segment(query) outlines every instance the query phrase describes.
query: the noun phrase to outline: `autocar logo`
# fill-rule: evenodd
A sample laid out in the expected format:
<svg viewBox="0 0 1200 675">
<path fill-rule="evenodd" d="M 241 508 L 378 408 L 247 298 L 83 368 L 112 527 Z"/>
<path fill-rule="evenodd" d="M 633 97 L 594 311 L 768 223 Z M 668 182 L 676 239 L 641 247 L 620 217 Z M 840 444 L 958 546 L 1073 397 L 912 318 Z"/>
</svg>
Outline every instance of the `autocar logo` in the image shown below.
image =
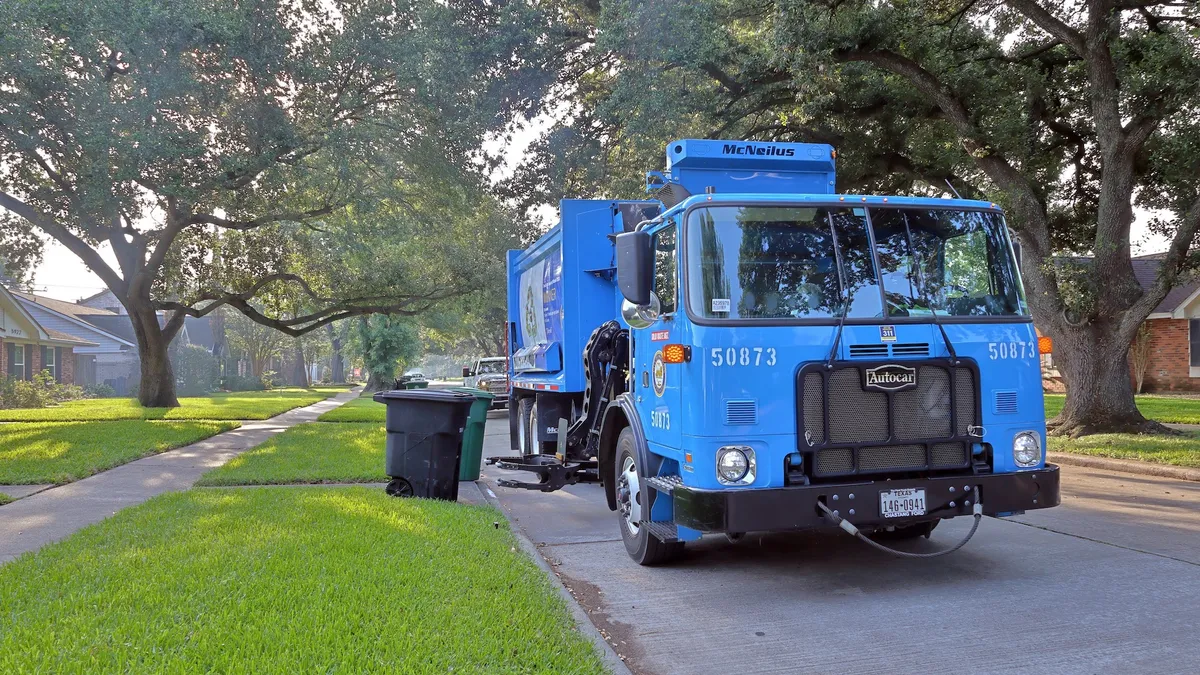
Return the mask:
<svg viewBox="0 0 1200 675">
<path fill-rule="evenodd" d="M 864 389 L 894 392 L 916 387 L 918 382 L 916 369 L 896 364 L 887 364 L 865 370 Z"/>
</svg>

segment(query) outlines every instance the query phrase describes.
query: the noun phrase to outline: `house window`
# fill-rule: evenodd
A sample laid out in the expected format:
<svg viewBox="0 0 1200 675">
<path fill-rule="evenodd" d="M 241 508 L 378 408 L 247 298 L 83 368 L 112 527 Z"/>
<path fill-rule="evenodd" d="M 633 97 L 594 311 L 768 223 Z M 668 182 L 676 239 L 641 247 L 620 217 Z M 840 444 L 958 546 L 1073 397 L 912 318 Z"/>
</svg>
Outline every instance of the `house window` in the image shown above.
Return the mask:
<svg viewBox="0 0 1200 675">
<path fill-rule="evenodd" d="M 57 370 L 57 365 L 55 361 L 55 349 L 52 347 L 47 347 L 43 346 L 41 349 L 42 355 L 42 369 L 48 372 L 53 380 L 58 381 Z"/>
<path fill-rule="evenodd" d="M 1189 327 L 1189 338 L 1190 366 L 1194 369 L 1200 367 L 1200 319 L 1191 319 L 1188 321 Z M 1193 376 L 1196 376 L 1196 372 L 1192 370 Z"/>
<path fill-rule="evenodd" d="M 9 359 L 9 376 L 18 379 L 24 379 L 25 365 L 24 355 L 25 351 L 22 345 L 10 344 Z"/>
</svg>

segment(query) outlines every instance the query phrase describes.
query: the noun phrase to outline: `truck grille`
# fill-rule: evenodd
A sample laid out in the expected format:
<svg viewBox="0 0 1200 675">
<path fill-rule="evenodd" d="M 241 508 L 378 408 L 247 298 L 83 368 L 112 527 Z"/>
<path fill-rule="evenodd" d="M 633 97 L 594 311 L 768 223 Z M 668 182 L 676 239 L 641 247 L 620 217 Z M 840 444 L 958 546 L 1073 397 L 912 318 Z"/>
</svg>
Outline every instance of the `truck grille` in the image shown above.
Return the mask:
<svg viewBox="0 0 1200 675">
<path fill-rule="evenodd" d="M 824 363 L 806 365 L 798 375 L 797 402 L 800 424 L 800 450 L 809 454 L 808 466 L 812 477 L 965 469 L 970 466 L 970 444 L 977 440 L 968 433 L 979 420 L 977 374 L 973 364 L 952 366 L 943 361 L 905 361 L 892 364 L 885 362 L 844 362 L 827 371 Z M 916 385 L 898 391 L 879 391 L 867 388 L 865 370 L 890 365 L 916 369 Z"/>
</svg>

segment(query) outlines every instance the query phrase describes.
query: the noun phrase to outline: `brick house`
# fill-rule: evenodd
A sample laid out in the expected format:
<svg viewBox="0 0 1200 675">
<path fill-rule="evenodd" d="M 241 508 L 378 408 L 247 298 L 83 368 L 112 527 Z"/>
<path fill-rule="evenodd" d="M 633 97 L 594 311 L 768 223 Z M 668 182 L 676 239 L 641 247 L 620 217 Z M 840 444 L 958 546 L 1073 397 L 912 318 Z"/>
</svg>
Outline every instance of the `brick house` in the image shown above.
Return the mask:
<svg viewBox="0 0 1200 675">
<path fill-rule="evenodd" d="M 0 285 L 0 371 L 5 377 L 26 380 L 32 379 L 35 374 L 45 370 L 57 381 L 70 383 L 74 381 L 74 348 L 94 346 L 94 344 L 70 334 L 42 326 L 6 288 Z"/>
<path fill-rule="evenodd" d="M 94 308 L 30 293 L 11 291 L 27 312 L 44 328 L 70 334 L 93 344 L 86 346 L 77 346 L 74 350 L 74 383 L 81 385 L 107 384 L 123 396 L 131 385 L 136 383 L 140 370 L 138 354 L 129 320 L 104 308 Z"/>
<path fill-rule="evenodd" d="M 1172 289 L 1148 317 L 1146 323 L 1149 329 L 1149 352 L 1142 391 L 1200 391 L 1200 278 Z M 1144 288 L 1155 282 L 1161 263 L 1162 253 L 1133 258 L 1135 275 Z"/>
</svg>

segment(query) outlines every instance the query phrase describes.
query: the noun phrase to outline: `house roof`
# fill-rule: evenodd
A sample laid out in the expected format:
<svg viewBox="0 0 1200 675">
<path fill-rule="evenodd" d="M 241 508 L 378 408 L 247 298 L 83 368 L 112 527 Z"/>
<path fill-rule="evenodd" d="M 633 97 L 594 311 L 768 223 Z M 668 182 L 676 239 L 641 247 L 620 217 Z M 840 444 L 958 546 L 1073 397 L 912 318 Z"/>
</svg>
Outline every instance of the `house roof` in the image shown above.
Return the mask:
<svg viewBox="0 0 1200 675">
<path fill-rule="evenodd" d="M 13 291 L 14 295 L 62 314 L 85 320 L 92 316 L 119 316 L 115 313 L 101 308 L 96 308 L 46 297 L 35 294 Z"/>
<path fill-rule="evenodd" d="M 46 328 L 39 323 L 33 315 L 29 313 L 19 298 L 28 294 L 11 291 L 0 284 L 0 295 L 8 296 L 10 302 L 22 315 L 28 321 L 35 327 L 38 334 L 38 341 L 73 346 L 95 346 L 97 344 L 63 332 Z"/>
<path fill-rule="evenodd" d="M 88 332 L 100 335 L 129 347 L 136 346 L 131 337 L 113 334 L 99 326 L 96 318 L 103 320 L 107 317 L 116 317 L 120 316 L 102 309 L 98 312 L 70 313 L 60 310 L 67 310 L 75 307 L 75 305 L 26 293 L 15 293 L 21 301 L 37 307 L 42 311 L 55 315 L 74 325 L 82 328 Z M 85 310 L 93 310 L 85 306 Z"/>
<path fill-rule="evenodd" d="M 187 331 L 188 339 L 190 343 L 202 346 L 212 351 L 216 348 L 210 317 L 189 317 L 185 317 L 185 327 Z"/>
<path fill-rule="evenodd" d="M 1200 290 L 1200 277 L 1172 288 L 1161 302 L 1153 309 L 1152 314 L 1170 314 L 1181 308 L 1185 304 Z M 1134 257 L 1132 263 L 1135 277 L 1143 288 L 1148 288 L 1156 281 L 1163 257 L 1166 253 L 1158 253 Z"/>
</svg>

